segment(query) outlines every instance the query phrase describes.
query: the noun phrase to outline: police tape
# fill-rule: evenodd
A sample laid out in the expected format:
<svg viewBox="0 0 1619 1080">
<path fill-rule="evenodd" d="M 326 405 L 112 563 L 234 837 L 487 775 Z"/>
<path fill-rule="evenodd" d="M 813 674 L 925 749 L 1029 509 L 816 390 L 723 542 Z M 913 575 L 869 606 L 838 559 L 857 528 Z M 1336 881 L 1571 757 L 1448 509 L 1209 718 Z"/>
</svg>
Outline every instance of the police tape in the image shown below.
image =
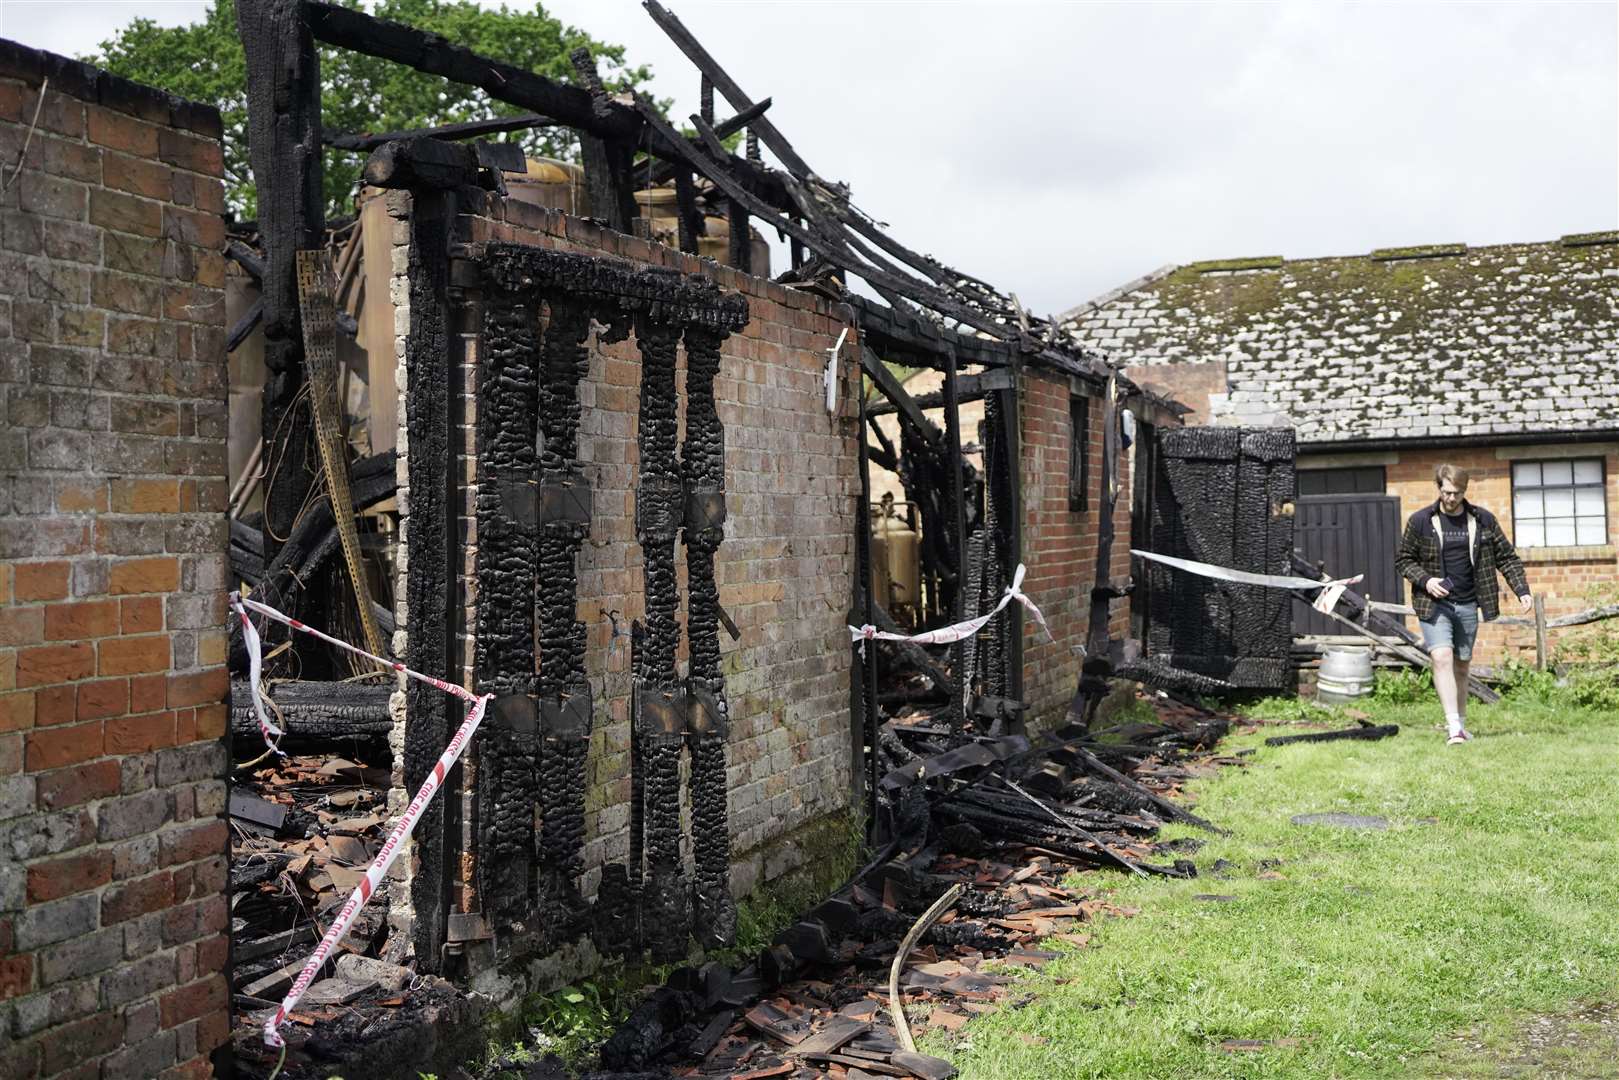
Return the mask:
<svg viewBox="0 0 1619 1080">
<path fill-rule="evenodd" d="M 1016 568 L 1012 583 L 1007 587 L 995 608 L 984 615 L 936 629 L 913 635 L 878 630 L 874 625 L 848 626 L 852 641 L 860 642 L 860 656 L 865 658 L 865 641 L 878 640 L 909 642 L 920 645 L 953 643 L 975 635 L 1014 600 L 1028 610 L 1048 637 L 1055 640 L 1039 608 L 1020 589 L 1027 570 L 1021 562 Z"/>
<path fill-rule="evenodd" d="M 1321 593 L 1312 604 L 1313 609 L 1331 614 L 1347 586 L 1361 582 L 1365 574 L 1358 574 L 1348 578 L 1331 580 L 1316 580 L 1290 575 L 1260 574 L 1131 548 L 1131 554 L 1202 576 L 1230 582 L 1264 587 L 1290 589 L 1320 589 Z"/>
<path fill-rule="evenodd" d="M 252 679 L 251 693 L 267 743 L 280 754 L 278 747 L 269 741 L 269 733 L 284 734 L 267 720 L 259 692 L 260 640 L 245 612 L 249 609 L 350 652 L 369 659 L 393 671 L 441 689 L 471 703 L 465 719 L 391 831 L 378 854 L 318 944 L 274 1014 L 263 1025 L 266 1045 L 279 1048 L 286 1044 L 279 1030 L 332 952 L 351 927 L 358 914 L 385 877 L 426 808 L 476 732 L 492 694 L 478 695 L 462 687 L 406 668 L 403 664 L 383 659 L 312 628 L 276 610 L 231 592 L 231 604 L 242 616 Z"/>
</svg>

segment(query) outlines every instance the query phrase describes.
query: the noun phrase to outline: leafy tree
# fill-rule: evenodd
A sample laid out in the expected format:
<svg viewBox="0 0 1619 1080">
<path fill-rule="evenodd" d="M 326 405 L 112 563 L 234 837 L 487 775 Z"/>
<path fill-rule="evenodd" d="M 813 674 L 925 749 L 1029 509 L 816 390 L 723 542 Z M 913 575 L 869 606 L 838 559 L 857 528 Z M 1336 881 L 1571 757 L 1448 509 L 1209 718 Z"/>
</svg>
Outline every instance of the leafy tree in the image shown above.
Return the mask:
<svg viewBox="0 0 1619 1080">
<path fill-rule="evenodd" d="M 257 214 L 247 143 L 246 67 L 232 0 L 213 0 L 202 22 L 166 28 L 140 16 L 101 45 L 101 54 L 86 58 L 114 73 L 219 107 L 224 121 L 227 200 L 233 211 L 249 218 Z M 651 77 L 647 66 L 628 66 L 623 46 L 603 43 L 547 14 L 538 3 L 529 11 L 481 7 L 470 0 L 376 0 L 370 12 L 378 18 L 406 23 L 479 53 L 563 82 L 573 80 L 569 51 L 580 46 L 589 48 L 609 90 L 636 89 Z M 525 110 L 489 99 L 481 90 L 351 51 L 321 46 L 322 122 L 325 132 L 384 132 L 519 114 Z M 328 149 L 325 158 L 325 192 L 329 215 L 350 214 L 364 155 Z M 577 160 L 579 143 L 570 128 L 533 128 L 506 136 L 521 145 L 527 155 Z"/>
</svg>

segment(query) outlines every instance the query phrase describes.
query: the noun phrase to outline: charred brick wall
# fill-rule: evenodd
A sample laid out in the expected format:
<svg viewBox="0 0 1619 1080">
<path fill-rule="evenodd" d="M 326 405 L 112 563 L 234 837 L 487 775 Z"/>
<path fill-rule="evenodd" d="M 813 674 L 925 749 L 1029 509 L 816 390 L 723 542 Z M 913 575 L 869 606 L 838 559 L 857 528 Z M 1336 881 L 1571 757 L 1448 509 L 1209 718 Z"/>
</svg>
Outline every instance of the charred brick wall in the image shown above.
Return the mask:
<svg viewBox="0 0 1619 1080">
<path fill-rule="evenodd" d="M 225 398 L 221 120 L 213 108 L 180 101 L 74 62 L 0 41 L 0 156 L 8 183 L 0 202 L 0 846 L 0 1076 L 174 1077 L 211 1075 L 207 1056 L 226 1036 L 225 704 Z"/>
<path fill-rule="evenodd" d="M 721 635 L 721 663 L 730 700 L 728 788 L 733 858 L 731 884 L 736 894 L 797 865 L 801 855 L 778 842 L 799 827 L 850 807 L 849 639 L 845 627 L 853 590 L 855 513 L 859 490 L 855 422 L 854 327 L 840 357 L 836 415 L 828 415 L 821 381 L 829 351 L 847 323 L 827 302 L 591 223 L 512 200 L 492 202 L 489 215 L 462 219 L 460 235 L 471 242 L 508 241 L 548 250 L 582 252 L 702 274 L 746 297 L 751 321 L 724 341 L 714 395 L 723 431 L 728 518 L 714 568 L 720 604 L 741 632 L 740 641 Z M 640 549 L 634 525 L 641 356 L 636 338 L 605 344 L 598 328 L 587 338 L 588 368 L 577 389 L 581 408 L 577 454 L 594 493 L 590 535 L 578 554 L 577 618 L 586 628 L 585 670 L 595 707 L 587 767 L 583 891 L 594 894 L 603 865 L 625 860 L 630 850 L 630 623 L 645 618 Z M 466 605 L 457 625 L 469 686 L 476 655 L 476 515 L 477 335 L 468 322 L 455 347 L 461 351 L 462 428 L 451 438 L 459 450 L 467 494 L 459 510 L 468 544 L 462 553 Z M 406 565 L 412 542 L 407 479 L 411 432 L 400 431 Z M 402 244 L 411 201 L 403 193 L 390 193 L 396 245 Z M 477 910 L 476 874 L 469 874 L 455 905 Z M 686 618 L 687 584 L 684 557 L 677 559 L 682 627 Z M 405 260 L 395 258 L 395 302 L 405 298 Z M 467 770 L 470 791 L 487 764 L 474 759 Z M 408 310 L 396 315 L 401 341 L 409 328 Z M 685 386 L 685 349 L 680 350 L 678 379 Z M 688 649 L 683 632 L 679 655 L 683 671 Z"/>
</svg>

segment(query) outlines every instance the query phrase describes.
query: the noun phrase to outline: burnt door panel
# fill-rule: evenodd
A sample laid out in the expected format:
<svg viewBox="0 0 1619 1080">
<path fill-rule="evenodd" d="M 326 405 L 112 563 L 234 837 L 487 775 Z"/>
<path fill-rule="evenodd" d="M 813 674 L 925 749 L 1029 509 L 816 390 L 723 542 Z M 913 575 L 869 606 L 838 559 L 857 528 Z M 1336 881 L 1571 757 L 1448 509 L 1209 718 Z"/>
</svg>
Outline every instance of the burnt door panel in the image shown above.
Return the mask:
<svg viewBox="0 0 1619 1080">
<path fill-rule="evenodd" d="M 1406 602 L 1400 579 L 1394 565 L 1400 538 L 1400 499 L 1395 496 L 1376 494 L 1303 496 L 1297 502 L 1295 534 L 1298 553 L 1308 562 L 1321 565 L 1335 578 L 1361 573 L 1366 577 L 1360 588 L 1373 600 L 1394 603 Z M 1348 632 L 1340 624 L 1299 601 L 1293 601 L 1293 631 L 1300 635 L 1334 635 Z"/>
<path fill-rule="evenodd" d="M 1186 428 L 1161 431 L 1150 507 L 1152 551 L 1251 572 L 1284 573 L 1293 544 L 1294 436 L 1290 429 Z M 1292 631 L 1288 595 L 1280 590 L 1228 583 L 1138 560 L 1134 570 L 1147 584 L 1145 649 L 1153 669 L 1180 671 L 1232 688 L 1281 689 L 1287 684 Z"/>
</svg>

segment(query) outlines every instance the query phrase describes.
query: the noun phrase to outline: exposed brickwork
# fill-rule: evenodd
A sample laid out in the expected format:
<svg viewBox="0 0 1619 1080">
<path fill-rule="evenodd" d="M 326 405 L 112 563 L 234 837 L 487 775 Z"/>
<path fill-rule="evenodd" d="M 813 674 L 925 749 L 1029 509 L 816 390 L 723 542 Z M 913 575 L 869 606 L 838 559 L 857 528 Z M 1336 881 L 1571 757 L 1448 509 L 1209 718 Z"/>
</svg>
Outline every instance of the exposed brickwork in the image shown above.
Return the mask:
<svg viewBox="0 0 1619 1080">
<path fill-rule="evenodd" d="M 1031 726 L 1043 727 L 1061 719 L 1077 690 L 1089 616 L 1090 589 L 1095 576 L 1100 517 L 1096 486 L 1102 470 L 1101 401 L 1093 396 L 1089 408 L 1087 457 L 1090 490 L 1085 511 L 1068 509 L 1071 431 L 1070 397 L 1096 395 L 1095 387 L 1065 377 L 1025 370 L 1021 398 L 1022 477 L 1024 505 L 1023 557 L 1028 568 L 1024 589 L 1042 611 L 1056 640 L 1042 633 L 1032 619 L 1025 620 L 1025 697 Z M 1111 575 L 1114 580 L 1129 576 L 1131 455 L 1127 450 L 1120 458 L 1120 491 L 1115 509 Z M 1119 638 L 1129 631 L 1129 601 L 1115 601 L 1111 610 L 1110 631 Z"/>
<path fill-rule="evenodd" d="M 21 171 L 0 201 L 0 832 L 0 1076 L 154 1076 L 181 1065 L 205 1076 L 208 1054 L 224 1037 L 225 983 L 220 949 L 200 964 L 198 944 L 216 941 L 226 922 L 222 647 L 225 633 L 217 595 L 225 583 L 225 404 L 218 114 L 71 62 L 0 41 L 0 162 L 18 161 L 44 77 L 51 81 Z"/>
</svg>

